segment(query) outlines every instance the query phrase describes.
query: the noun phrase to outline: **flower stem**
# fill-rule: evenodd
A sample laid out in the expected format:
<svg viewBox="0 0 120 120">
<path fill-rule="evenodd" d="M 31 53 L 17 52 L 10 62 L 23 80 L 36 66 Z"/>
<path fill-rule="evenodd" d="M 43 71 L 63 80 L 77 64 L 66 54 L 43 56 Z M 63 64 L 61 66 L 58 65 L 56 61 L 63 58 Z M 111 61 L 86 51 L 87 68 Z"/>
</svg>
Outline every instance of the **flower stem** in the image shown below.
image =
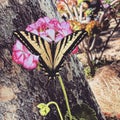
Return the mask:
<svg viewBox="0 0 120 120">
<path fill-rule="evenodd" d="M 55 105 L 57 109 L 61 120 L 63 120 L 63 117 L 59 107 L 57 103 L 53 101 L 52 101 L 47 104 L 48 106 L 52 104 L 54 104 Z"/>
<path fill-rule="evenodd" d="M 72 120 L 72 116 L 69 103 L 68 100 L 68 98 L 65 88 L 63 81 L 60 75 L 58 77 L 60 84 L 61 85 L 64 96 L 66 104 L 66 105 L 70 119 L 71 120 Z"/>
<path fill-rule="evenodd" d="M 64 1 L 64 3 L 69 15 L 70 15 L 70 19 L 74 20 L 74 18 L 70 8 L 69 9 L 69 4 L 68 6 L 67 1 Z"/>
</svg>

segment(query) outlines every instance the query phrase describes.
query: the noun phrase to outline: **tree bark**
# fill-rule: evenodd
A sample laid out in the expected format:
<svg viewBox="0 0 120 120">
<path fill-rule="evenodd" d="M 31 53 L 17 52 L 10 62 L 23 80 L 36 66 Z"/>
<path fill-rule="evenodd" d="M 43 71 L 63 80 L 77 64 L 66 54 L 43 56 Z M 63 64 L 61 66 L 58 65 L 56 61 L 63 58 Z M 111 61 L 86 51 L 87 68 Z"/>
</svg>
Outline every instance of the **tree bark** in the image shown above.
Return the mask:
<svg viewBox="0 0 120 120">
<path fill-rule="evenodd" d="M 48 16 L 51 18 L 56 18 L 60 20 L 59 16 L 54 5 L 54 1 L 50 0 L 47 1 L 45 0 L 2 0 L 0 4 L 0 54 L 1 52 L 0 61 L 0 91 L 4 86 L 11 89 L 13 93 L 12 96 L 14 97 L 11 99 L 5 99 L 4 100 L 5 91 L 3 97 L 0 93 L 0 120 L 59 120 L 59 117 L 54 107 L 50 108 L 53 109 L 47 117 L 41 117 L 37 108 L 36 105 L 42 102 L 46 103 L 50 101 L 55 101 L 59 104 L 63 114 L 66 112 L 66 107 L 60 85 L 57 78 L 53 81 L 48 81 L 47 79 L 41 71 L 35 70 L 29 71 L 14 63 L 11 56 L 12 52 L 12 47 L 14 43 L 14 40 L 12 36 L 12 32 L 17 29 L 19 30 L 24 29 L 30 24 L 36 20 L 41 17 Z M 83 69 L 82 65 L 75 55 L 71 56 L 68 56 L 64 64 L 65 66 L 60 73 L 63 79 L 66 89 L 71 107 L 76 104 L 86 103 L 93 109 L 95 110 L 98 120 L 106 120 L 102 114 L 100 109 L 87 81 L 84 76 Z M 8 94 L 6 97 L 10 97 Z"/>
</svg>

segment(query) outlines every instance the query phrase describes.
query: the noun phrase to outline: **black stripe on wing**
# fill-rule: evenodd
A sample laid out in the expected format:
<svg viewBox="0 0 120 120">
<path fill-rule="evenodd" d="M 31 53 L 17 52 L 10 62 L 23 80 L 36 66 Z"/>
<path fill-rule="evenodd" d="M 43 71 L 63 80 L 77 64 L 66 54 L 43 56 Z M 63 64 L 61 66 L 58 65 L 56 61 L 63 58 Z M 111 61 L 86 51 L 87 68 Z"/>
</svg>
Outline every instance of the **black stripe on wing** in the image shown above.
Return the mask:
<svg viewBox="0 0 120 120">
<path fill-rule="evenodd" d="M 75 46 L 76 48 L 78 44 L 86 37 L 88 33 L 84 30 L 79 30 L 77 31 L 72 34 L 70 39 L 68 39 L 70 40 L 66 42 L 66 44 L 65 49 L 66 49 L 64 53 L 64 57 L 65 56 L 70 53 L 75 49 Z M 69 43 L 69 42 L 71 42 L 70 46 Z M 68 47 L 66 46 L 68 45 Z M 66 48 L 67 47 L 67 50 Z"/>
<path fill-rule="evenodd" d="M 40 55 L 40 53 L 34 48 L 36 47 L 32 47 L 34 46 L 29 42 L 32 41 L 34 42 L 39 46 L 40 43 L 39 42 L 39 36 L 36 35 L 26 31 L 17 31 L 13 32 L 14 36 L 19 39 L 21 43 L 24 43 L 22 44 L 26 46 L 27 49 L 28 47 L 28 50 L 32 53 L 36 55 Z M 44 41 L 41 37 L 40 39 L 43 43 Z M 28 36 L 29 39 L 27 39 Z M 23 35 L 23 33 L 24 33 L 24 34 Z"/>
</svg>

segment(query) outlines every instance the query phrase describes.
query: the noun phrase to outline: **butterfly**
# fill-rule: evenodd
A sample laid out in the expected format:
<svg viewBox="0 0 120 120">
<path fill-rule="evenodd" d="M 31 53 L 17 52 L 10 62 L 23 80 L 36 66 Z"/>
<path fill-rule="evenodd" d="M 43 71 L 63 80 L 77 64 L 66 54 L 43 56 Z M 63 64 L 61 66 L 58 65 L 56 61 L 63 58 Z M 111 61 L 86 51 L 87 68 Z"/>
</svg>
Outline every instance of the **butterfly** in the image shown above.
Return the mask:
<svg viewBox="0 0 120 120">
<path fill-rule="evenodd" d="M 54 79 L 58 74 L 59 76 L 59 71 L 62 66 L 63 63 L 66 56 L 73 51 L 74 48 L 84 39 L 87 34 L 88 33 L 84 30 L 79 30 L 70 34 L 65 37 L 60 41 L 56 43 L 55 41 L 49 42 L 48 41 L 43 39 L 43 38 L 39 36 L 34 34 L 27 31 L 17 31 L 13 32 L 13 35 L 21 41 L 21 43 L 27 47 L 29 51 L 34 54 L 39 56 L 39 61 L 42 68 L 42 72 L 43 70 L 45 73 L 49 78 L 50 79 Z"/>
</svg>

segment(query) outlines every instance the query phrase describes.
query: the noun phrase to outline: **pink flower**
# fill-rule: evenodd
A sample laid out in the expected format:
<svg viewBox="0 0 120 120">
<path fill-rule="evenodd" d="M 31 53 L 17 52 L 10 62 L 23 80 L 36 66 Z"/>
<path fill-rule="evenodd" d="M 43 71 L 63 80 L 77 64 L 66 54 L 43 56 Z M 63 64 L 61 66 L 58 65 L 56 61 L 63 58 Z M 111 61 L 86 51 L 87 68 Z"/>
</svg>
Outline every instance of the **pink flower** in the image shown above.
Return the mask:
<svg viewBox="0 0 120 120">
<path fill-rule="evenodd" d="M 23 66 L 23 67 L 30 70 L 36 68 L 36 67 L 38 63 L 38 56 L 36 56 L 30 53 L 27 48 L 23 45 L 22 44 L 22 43 L 17 40 L 13 47 L 12 57 L 13 61 L 14 61 L 18 64 L 24 65 Z"/>
<path fill-rule="evenodd" d="M 26 30 L 37 35 L 41 36 L 43 39 L 49 41 L 47 42 L 51 42 L 53 41 L 57 42 L 61 40 L 66 36 L 71 33 L 72 33 L 72 31 L 69 23 L 65 22 L 61 22 L 61 23 L 56 19 L 51 19 L 51 20 L 47 17 L 42 18 L 38 19 L 35 23 L 33 23 L 26 28 Z M 38 56 L 36 56 L 30 53 L 26 47 L 21 43 L 17 40 L 14 46 L 13 47 L 12 59 L 18 64 L 24 65 L 22 66 L 28 69 L 33 69 L 37 66 L 38 62 Z M 71 53 L 76 53 L 77 48 Z"/>
<path fill-rule="evenodd" d="M 26 28 L 26 31 L 28 31 L 37 35 L 39 35 L 38 28 L 38 26 L 34 23 L 30 25 Z"/>
<path fill-rule="evenodd" d="M 59 34 L 56 35 L 55 43 L 56 42 L 58 42 L 62 40 L 65 36 L 59 33 Z"/>
<path fill-rule="evenodd" d="M 50 21 L 51 20 L 47 17 L 43 17 L 45 18 L 41 18 L 39 19 L 34 23 L 30 25 L 28 25 L 28 28 L 27 26 L 26 31 L 28 31 L 37 35 L 40 35 L 40 32 L 45 31 L 47 28 Z"/>
<path fill-rule="evenodd" d="M 70 53 L 74 54 L 78 53 L 79 48 L 78 47 L 78 46 Z"/>
<path fill-rule="evenodd" d="M 43 39 L 49 41 L 47 42 L 51 42 L 55 40 L 55 30 L 53 29 L 48 29 L 43 32 L 40 32 L 40 35 Z"/>
<path fill-rule="evenodd" d="M 58 31 L 61 25 L 61 24 L 58 20 L 54 18 L 55 19 L 51 19 L 49 22 L 49 28 L 53 29 L 57 31 Z"/>
<path fill-rule="evenodd" d="M 60 28 L 59 28 L 58 32 L 64 36 L 64 37 L 67 36 L 67 35 L 72 33 L 72 31 L 69 23 L 67 22 L 61 22 Z"/>
<path fill-rule="evenodd" d="M 43 17 L 45 18 L 41 18 L 39 19 L 34 23 L 30 25 L 26 28 L 26 30 L 33 33 L 37 35 L 39 35 L 49 42 L 53 41 L 57 42 L 59 41 L 67 35 L 71 33 L 72 33 L 72 31 L 70 27 L 70 24 L 66 22 L 61 22 L 61 23 L 56 19 L 55 18 L 50 20 L 48 17 Z"/>
</svg>

